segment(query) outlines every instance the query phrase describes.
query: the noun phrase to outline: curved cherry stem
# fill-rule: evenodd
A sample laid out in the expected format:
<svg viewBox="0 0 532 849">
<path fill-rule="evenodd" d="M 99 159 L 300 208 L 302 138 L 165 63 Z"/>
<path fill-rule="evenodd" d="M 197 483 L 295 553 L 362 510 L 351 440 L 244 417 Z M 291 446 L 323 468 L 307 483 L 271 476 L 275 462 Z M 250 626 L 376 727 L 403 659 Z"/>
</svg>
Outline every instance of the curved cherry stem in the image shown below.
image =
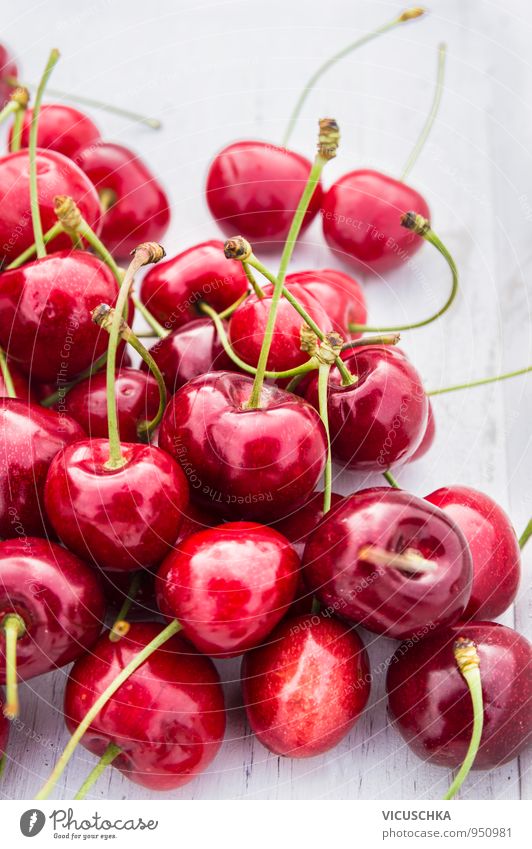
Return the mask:
<svg viewBox="0 0 532 849">
<path fill-rule="evenodd" d="M 222 320 L 229 318 L 236 310 L 249 296 L 250 292 L 246 291 L 232 304 L 224 310 L 222 312 L 218 313 L 218 317 Z M 201 309 L 202 302 L 199 302 L 199 308 Z"/>
<path fill-rule="evenodd" d="M 473 764 L 479 749 L 483 729 L 484 713 L 482 686 L 480 668 L 480 661 L 475 643 L 467 638 L 460 638 L 454 643 L 453 650 L 457 665 L 468 686 L 471 698 L 473 711 L 473 727 L 469 745 L 465 758 L 444 799 L 449 800 L 455 796 L 468 774 Z"/>
<path fill-rule="evenodd" d="M 144 572 L 137 572 L 132 577 L 126 596 L 122 605 L 109 632 L 109 640 L 112 642 L 118 642 L 127 632 L 124 633 L 124 623 L 126 623 L 127 617 L 134 601 L 140 589 L 144 576 Z"/>
<path fill-rule="evenodd" d="M 87 777 L 74 797 L 74 800 L 81 800 L 85 799 L 87 793 L 96 782 L 105 770 L 116 758 L 123 750 L 113 743 L 109 743 L 105 751 L 94 768 Z"/>
<path fill-rule="evenodd" d="M 19 109 L 15 112 L 10 145 L 10 153 L 16 153 L 20 151 L 21 147 L 23 123 L 24 123 L 24 117 L 25 109 Z"/>
<path fill-rule="evenodd" d="M 395 333 L 393 334 L 384 334 L 372 336 L 368 336 L 354 340 L 350 340 L 342 345 L 342 351 L 346 351 L 370 345 L 388 345 L 392 346 L 398 344 L 401 338 L 399 333 Z"/>
<path fill-rule="evenodd" d="M 392 488 L 396 489 L 400 489 L 400 487 L 398 483 L 392 474 L 388 469 L 387 471 L 383 472 L 383 477 L 385 478 Z"/>
<path fill-rule="evenodd" d="M 452 274 L 452 285 L 450 294 L 444 305 L 434 314 L 420 321 L 408 324 L 382 327 L 357 324 L 350 324 L 348 329 L 352 332 L 370 332 L 381 333 L 398 332 L 420 328 L 426 326 L 440 318 L 452 305 L 458 292 L 459 276 L 455 261 L 445 246 L 431 228 L 429 223 L 426 219 L 414 212 L 409 212 L 402 216 L 401 222 L 403 226 L 415 232 L 436 248 L 446 261 Z"/>
<path fill-rule="evenodd" d="M 58 49 L 53 49 L 50 54 L 41 79 L 38 86 L 33 106 L 29 140 L 30 190 L 30 204 L 32 221 L 37 257 L 42 258 L 46 256 L 46 248 L 44 242 L 38 195 L 37 167 L 36 156 L 38 125 L 41 104 L 45 88 L 49 78 L 60 56 Z"/>
<path fill-rule="evenodd" d="M 19 111 L 19 107 L 17 103 L 11 100 L 1 109 L 0 114 L 0 124 L 10 116 L 17 113 Z"/>
<path fill-rule="evenodd" d="M 331 509 L 332 475 L 332 464 L 331 445 L 328 414 L 328 382 L 331 365 L 320 363 L 318 375 L 318 389 L 319 413 L 326 432 L 327 442 L 327 450 L 326 463 L 324 473 L 323 511 L 325 515 Z"/>
<path fill-rule="evenodd" d="M 256 280 L 253 274 L 250 266 L 248 262 L 242 262 L 243 268 L 249 283 L 252 289 L 255 294 L 259 299 L 263 299 L 265 295 L 262 289 Z"/>
<path fill-rule="evenodd" d="M 532 520 L 531 518 L 523 532 L 519 538 L 518 543 L 520 549 L 523 550 L 530 537 L 532 536 Z"/>
<path fill-rule="evenodd" d="M 454 385 L 449 387 L 427 391 L 425 395 L 433 396 L 482 386 L 522 375 L 532 371 L 532 366 L 527 366 L 527 367 L 514 371 L 501 374 L 496 376 L 480 379 L 466 383 Z"/>
<path fill-rule="evenodd" d="M 37 247 L 35 243 L 31 245 L 6 267 L 5 271 L 13 270 L 21 266 L 35 255 L 37 251 Z M 44 234 L 43 239 L 45 246 L 58 235 L 64 232 L 64 230 L 60 222 L 57 222 Z"/>
<path fill-rule="evenodd" d="M 404 182 L 407 178 L 417 161 L 431 131 L 438 113 L 442 97 L 443 91 L 446 56 L 446 52 L 447 48 L 445 44 L 440 44 L 438 50 L 437 72 L 436 85 L 430 111 L 416 143 L 412 150 L 401 174 L 400 181 Z"/>
<path fill-rule="evenodd" d="M 410 9 L 351 43 L 332 56 L 317 69 L 308 80 L 294 107 L 282 140 L 282 144 L 285 148 L 289 141 L 297 121 L 307 98 L 319 79 L 334 65 L 352 52 L 391 30 L 401 24 L 418 17 L 424 14 L 425 10 L 419 7 Z"/>
<path fill-rule="evenodd" d="M 11 720 L 17 718 L 19 714 L 19 704 L 17 680 L 17 641 L 24 635 L 26 628 L 24 621 L 17 613 L 10 613 L 5 616 L 1 624 L 5 637 L 6 695 L 6 699 L 3 710 L 5 717 Z"/>
<path fill-rule="evenodd" d="M 16 393 L 11 374 L 7 362 L 4 351 L 0 348 L 0 369 L 4 381 L 7 397 L 16 398 Z"/>
<path fill-rule="evenodd" d="M 71 381 L 66 383 L 60 388 L 44 399 L 40 401 L 41 406 L 48 408 L 52 407 L 58 402 L 62 400 L 70 390 L 83 381 L 98 372 L 105 366 L 107 359 L 107 350 L 86 369 L 78 375 Z"/>
<path fill-rule="evenodd" d="M 92 723 L 106 704 L 135 671 L 160 647 L 181 630 L 181 625 L 177 620 L 173 620 L 146 646 L 135 656 L 113 680 L 88 710 L 84 717 L 72 735 L 48 779 L 35 798 L 39 800 L 47 799 L 70 760 L 78 744 Z"/>
</svg>

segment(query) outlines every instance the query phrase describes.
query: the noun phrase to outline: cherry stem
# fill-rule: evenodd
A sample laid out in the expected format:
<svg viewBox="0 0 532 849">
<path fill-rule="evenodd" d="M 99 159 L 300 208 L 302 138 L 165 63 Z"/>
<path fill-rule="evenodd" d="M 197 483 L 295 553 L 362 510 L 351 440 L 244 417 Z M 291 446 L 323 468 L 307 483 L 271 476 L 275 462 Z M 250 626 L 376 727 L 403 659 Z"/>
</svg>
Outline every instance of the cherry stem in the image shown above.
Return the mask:
<svg viewBox="0 0 532 849">
<path fill-rule="evenodd" d="M 74 379 L 55 391 L 55 392 L 40 401 L 40 405 L 49 408 L 64 398 L 69 391 L 81 382 L 95 374 L 103 368 L 107 360 L 107 350 L 86 369 L 82 372 Z"/>
<path fill-rule="evenodd" d="M 258 299 L 263 299 L 265 295 L 262 289 L 256 280 L 254 276 L 249 263 L 245 261 L 242 263 L 247 279 L 253 290 Z"/>
<path fill-rule="evenodd" d="M 129 631 L 129 625 L 126 620 L 132 605 L 140 589 L 144 576 L 144 572 L 138 572 L 133 575 L 124 601 L 109 632 L 109 638 L 111 642 L 117 642 Z M 127 631 L 123 626 L 127 625 Z"/>
<path fill-rule="evenodd" d="M 11 99 L 17 101 L 19 107 L 15 113 L 11 136 L 10 151 L 12 153 L 20 152 L 22 139 L 22 132 L 25 112 L 29 101 L 29 93 L 27 89 L 18 87 L 11 96 Z"/>
<path fill-rule="evenodd" d="M 427 390 L 426 395 L 431 396 L 443 394 L 490 384 L 493 383 L 522 375 L 532 371 L 532 366 L 527 366 L 527 367 L 514 371 L 505 373 L 498 375 L 469 382 L 439 389 L 428 391 Z"/>
<path fill-rule="evenodd" d="M 411 152 L 403 170 L 400 181 L 404 182 L 407 178 L 417 161 L 431 131 L 438 113 L 442 97 L 443 90 L 446 56 L 446 44 L 440 44 L 438 48 L 437 73 L 436 84 L 430 111 L 415 145 Z"/>
<path fill-rule="evenodd" d="M 31 259 L 37 253 L 37 246 L 35 242 L 23 252 L 5 268 L 6 271 L 13 270 L 23 265 L 26 261 Z M 53 239 L 64 231 L 64 230 L 60 222 L 57 222 L 44 234 L 43 239 L 45 246 Z"/>
<path fill-rule="evenodd" d="M 348 45 L 331 57 L 318 68 L 309 79 L 297 101 L 291 115 L 281 144 L 286 147 L 292 134 L 293 130 L 308 96 L 321 76 L 339 61 L 352 52 L 399 25 L 424 14 L 425 10 L 419 7 L 410 9 Z"/>
<path fill-rule="evenodd" d="M 329 512 L 331 505 L 332 479 L 332 462 L 330 434 L 328 416 L 328 382 L 330 370 L 330 364 L 320 363 L 318 375 L 318 389 L 319 413 L 326 432 L 327 442 L 327 454 L 324 475 L 323 508 L 324 515 Z"/>
<path fill-rule="evenodd" d="M 224 310 L 222 312 L 218 313 L 218 317 L 222 320 L 229 318 L 236 310 L 249 296 L 249 291 L 246 291 L 232 304 Z M 201 308 L 201 301 L 200 303 L 200 310 Z"/>
<path fill-rule="evenodd" d="M 532 518 L 528 523 L 526 527 L 520 537 L 518 541 L 519 547 L 522 551 L 529 539 L 532 535 Z"/>
<path fill-rule="evenodd" d="M 16 398 L 16 393 L 12 378 L 3 349 L 0 349 L 0 369 L 4 381 L 7 397 Z"/>
<path fill-rule="evenodd" d="M 414 574 L 436 571 L 436 564 L 434 561 L 423 558 L 414 549 L 408 549 L 402 553 L 398 553 L 376 546 L 369 545 L 361 548 L 358 553 L 358 559 L 368 562 L 376 566 L 381 566 L 394 568 Z"/>
<path fill-rule="evenodd" d="M 387 471 L 383 472 L 383 475 L 392 488 L 399 489 L 400 489 L 400 487 L 398 483 L 392 474 L 388 469 Z"/>
<path fill-rule="evenodd" d="M 5 753 L 4 752 L 0 758 L 0 778 L 2 778 L 4 771 L 6 767 L 7 759 L 7 754 Z"/>
<path fill-rule="evenodd" d="M 415 232 L 436 248 L 446 261 L 452 274 L 452 286 L 450 294 L 446 302 L 436 313 L 425 319 L 411 324 L 394 326 L 376 327 L 359 324 L 350 324 L 348 329 L 352 332 L 370 332 L 381 333 L 398 332 L 420 328 L 432 323 L 443 315 L 451 306 L 457 294 L 459 279 L 457 267 L 453 258 L 445 246 L 432 230 L 428 221 L 420 215 L 414 212 L 409 212 L 401 217 L 401 225 Z"/>
<path fill-rule="evenodd" d="M 401 338 L 399 333 L 392 334 L 384 334 L 364 337 L 359 339 L 349 341 L 343 344 L 342 351 L 345 351 L 370 345 L 387 345 L 392 346 L 398 344 Z"/>
<path fill-rule="evenodd" d="M 50 54 L 37 90 L 32 112 L 29 142 L 29 156 L 30 174 L 29 178 L 30 188 L 30 204 L 34 237 L 36 248 L 37 258 L 42 258 L 46 256 L 46 249 L 43 237 L 42 223 L 40 213 L 38 194 L 37 167 L 36 156 L 39 114 L 44 91 L 50 76 L 60 56 L 58 49 L 53 49 Z"/>
<path fill-rule="evenodd" d="M 87 777 L 74 797 L 74 800 L 81 800 L 85 799 L 87 793 L 96 782 L 105 770 L 116 758 L 123 750 L 113 743 L 109 743 L 105 751 L 94 768 Z"/>
<path fill-rule="evenodd" d="M 11 115 L 16 114 L 19 110 L 19 106 L 15 101 L 10 100 L 3 108 L 0 112 L 0 124 L 5 120 Z"/>
<path fill-rule="evenodd" d="M 17 613 L 12 613 L 5 616 L 1 624 L 5 637 L 5 656 L 6 698 L 3 710 L 4 716 L 11 720 L 17 718 L 19 714 L 19 704 L 17 680 L 17 640 L 24 635 L 26 628 L 24 621 Z"/>
<path fill-rule="evenodd" d="M 473 727 L 469 746 L 463 762 L 448 791 L 444 797 L 444 801 L 452 799 L 458 791 L 468 774 L 474 762 L 480 745 L 483 728 L 484 714 L 480 661 L 475 643 L 468 639 L 461 637 L 454 642 L 453 651 L 457 665 L 468 686 L 471 697 L 473 712 Z"/>
<path fill-rule="evenodd" d="M 78 744 L 92 723 L 106 704 L 135 671 L 160 647 L 181 630 L 181 625 L 176 619 L 169 624 L 134 657 L 114 679 L 98 698 L 87 712 L 71 737 L 55 766 L 49 778 L 36 796 L 36 800 L 42 800 L 47 799 L 70 760 Z"/>
</svg>

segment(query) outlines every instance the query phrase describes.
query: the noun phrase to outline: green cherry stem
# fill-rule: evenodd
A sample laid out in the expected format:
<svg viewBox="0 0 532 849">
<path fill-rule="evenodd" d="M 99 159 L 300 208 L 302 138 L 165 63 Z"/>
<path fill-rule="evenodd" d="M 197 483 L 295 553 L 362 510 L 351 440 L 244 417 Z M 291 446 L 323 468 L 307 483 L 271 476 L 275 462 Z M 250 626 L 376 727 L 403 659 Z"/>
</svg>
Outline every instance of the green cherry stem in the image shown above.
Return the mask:
<svg viewBox="0 0 532 849">
<path fill-rule="evenodd" d="M 19 713 L 19 705 L 17 679 L 17 641 L 23 636 L 26 631 L 26 627 L 23 619 L 17 613 L 9 613 L 4 618 L 0 626 L 4 632 L 5 640 L 5 655 L 6 699 L 3 710 L 5 717 L 9 719 L 14 719 L 18 717 Z"/>
<path fill-rule="evenodd" d="M 522 375 L 532 371 L 532 366 L 527 366 L 527 367 L 514 371 L 465 383 L 428 391 L 425 393 L 429 396 L 433 396 L 486 385 Z"/>
<path fill-rule="evenodd" d="M 40 401 L 40 405 L 49 408 L 63 399 L 69 391 L 81 382 L 99 371 L 105 366 L 107 359 L 107 352 L 104 353 L 73 380 L 66 383 L 50 395 Z"/>
<path fill-rule="evenodd" d="M 222 320 L 229 318 L 236 310 L 249 296 L 249 291 L 246 291 L 232 304 L 224 310 L 222 312 L 218 313 L 218 317 Z M 201 310 L 201 301 L 199 306 Z"/>
<path fill-rule="evenodd" d="M 521 550 L 523 550 L 530 537 L 532 536 L 532 520 L 531 518 L 523 532 L 519 538 L 518 543 Z"/>
<path fill-rule="evenodd" d="M 370 332 L 381 333 L 398 332 L 420 328 L 428 325 L 442 316 L 451 306 L 454 301 L 458 291 L 459 276 L 455 261 L 445 246 L 431 228 L 429 223 L 426 219 L 414 212 L 409 212 L 401 217 L 401 225 L 415 232 L 436 248 L 446 261 L 452 274 L 452 285 L 450 294 L 444 305 L 434 314 L 420 321 L 404 325 L 379 327 L 357 324 L 350 324 L 348 329 L 352 332 Z"/>
<path fill-rule="evenodd" d="M 20 151 L 20 139 L 25 110 L 26 110 L 29 100 L 29 93 L 27 89 L 22 87 L 18 87 L 11 93 L 9 102 L 5 106 L 0 112 L 0 124 L 8 117 L 13 114 L 14 118 L 12 133 L 12 138 L 9 152 L 14 153 Z"/>
<path fill-rule="evenodd" d="M 400 489 L 398 482 L 396 480 L 389 470 L 388 470 L 384 472 L 383 471 L 383 476 L 387 481 L 390 485 L 392 487 L 396 489 Z"/>
<path fill-rule="evenodd" d="M 105 770 L 116 758 L 123 750 L 113 743 L 109 743 L 105 751 L 93 769 L 89 774 L 74 797 L 74 800 L 81 800 L 85 799 L 87 793 L 96 782 Z"/>
<path fill-rule="evenodd" d="M 124 624 L 127 624 L 126 620 L 132 605 L 141 587 L 144 576 L 144 572 L 137 572 L 132 577 L 126 596 L 122 605 L 109 632 L 109 640 L 112 642 L 118 642 L 127 632 L 124 628 Z"/>
<path fill-rule="evenodd" d="M 262 289 L 256 280 L 250 267 L 249 262 L 242 262 L 243 268 L 249 283 L 256 296 L 260 299 L 264 298 L 264 293 Z"/>
<path fill-rule="evenodd" d="M 4 381 L 7 397 L 13 398 L 17 398 L 12 378 L 7 362 L 4 351 L 0 348 L 0 370 Z"/>
<path fill-rule="evenodd" d="M 458 791 L 468 774 L 474 762 L 480 745 L 483 728 L 484 714 L 482 686 L 480 668 L 480 661 L 475 643 L 467 638 L 458 638 L 454 644 L 453 651 L 457 665 L 469 689 L 473 711 L 473 726 L 469 746 L 463 762 L 448 791 L 444 797 L 445 801 L 452 799 Z"/>
<path fill-rule="evenodd" d="M 37 245 L 35 243 L 31 245 L 6 267 L 5 270 L 7 271 L 15 269 L 21 266 L 35 255 L 37 251 Z M 45 246 L 58 235 L 64 232 L 62 225 L 58 222 L 57 222 L 44 234 L 43 239 Z"/>
<path fill-rule="evenodd" d="M 318 389 L 319 413 L 326 432 L 327 442 L 327 454 L 324 475 L 323 508 L 324 514 L 330 511 L 331 505 L 332 479 L 332 460 L 330 434 L 328 416 L 328 382 L 330 370 L 330 364 L 320 363 L 318 375 Z"/>
<path fill-rule="evenodd" d="M 343 344 L 342 351 L 345 351 L 371 345 L 387 345 L 392 346 L 398 344 L 401 338 L 399 333 L 395 333 L 393 334 L 383 334 L 371 336 L 367 336 L 359 339 L 349 341 Z"/>
<path fill-rule="evenodd" d="M 404 183 L 417 161 L 431 131 L 438 113 L 442 97 L 447 49 L 445 44 L 440 44 L 438 48 L 437 74 L 436 85 L 430 111 L 415 145 L 411 152 L 405 165 L 400 180 Z"/>
<path fill-rule="evenodd" d="M 38 86 L 32 112 L 29 141 L 30 199 L 31 214 L 37 257 L 42 258 L 46 256 L 46 249 L 43 237 L 43 233 L 39 207 L 36 154 L 39 114 L 44 91 L 50 76 L 60 56 L 58 49 L 53 49 L 50 54 L 41 79 Z"/>
<path fill-rule="evenodd" d="M 63 773 L 81 739 L 99 713 L 112 697 L 136 670 L 160 647 L 181 630 L 181 625 L 177 620 L 173 620 L 146 646 L 130 661 L 98 698 L 89 709 L 71 737 L 56 764 L 49 778 L 36 796 L 36 800 L 43 800 L 48 798 L 55 785 Z"/>
<path fill-rule="evenodd" d="M 306 84 L 295 105 L 291 115 L 281 144 L 286 147 L 289 141 L 297 121 L 308 96 L 320 78 L 334 65 L 352 52 L 391 30 L 403 23 L 422 16 L 426 10 L 419 7 L 405 10 L 403 13 L 351 43 L 335 54 L 320 66 L 312 75 Z"/>
</svg>

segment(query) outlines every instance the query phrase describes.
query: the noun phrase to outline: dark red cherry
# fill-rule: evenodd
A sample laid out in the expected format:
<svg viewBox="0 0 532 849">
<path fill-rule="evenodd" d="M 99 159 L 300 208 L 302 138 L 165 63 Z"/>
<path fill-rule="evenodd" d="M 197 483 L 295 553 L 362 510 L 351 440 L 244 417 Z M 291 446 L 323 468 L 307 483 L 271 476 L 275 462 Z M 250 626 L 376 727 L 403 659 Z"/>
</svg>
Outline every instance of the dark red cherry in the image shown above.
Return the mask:
<svg viewBox="0 0 532 849">
<path fill-rule="evenodd" d="M 302 399 L 276 387 L 263 387 L 260 409 L 247 409 L 253 383 L 250 377 L 227 372 L 214 372 L 192 380 L 176 392 L 167 408 L 160 428 L 159 445 L 180 462 L 188 478 L 192 498 L 212 509 L 231 516 L 268 521 L 282 517 L 302 504 L 314 490 L 324 468 L 326 448 L 325 430 L 316 411 Z"/>
<path fill-rule="evenodd" d="M 72 159 L 81 148 L 94 143 L 100 139 L 100 132 L 92 120 L 86 115 L 74 107 L 63 104 L 43 104 L 40 108 L 37 141 L 38 148 L 53 150 Z M 28 148 L 33 111 L 31 108 L 25 111 L 22 127 L 21 140 L 21 148 Z M 12 128 L 8 139 L 11 141 L 12 133 Z"/>
<path fill-rule="evenodd" d="M 324 499 L 323 492 L 316 492 L 300 507 L 273 524 L 275 528 L 287 538 L 301 557 L 308 537 L 314 530 L 323 517 L 323 503 Z M 331 511 L 344 500 L 344 496 L 332 492 L 331 497 Z"/>
<path fill-rule="evenodd" d="M 501 615 L 515 599 L 519 585 L 521 570 L 520 550 L 515 532 L 509 518 L 499 505 L 488 496 L 472 488 L 463 486 L 452 486 L 439 489 L 427 496 L 426 500 L 440 508 L 453 520 L 463 533 L 469 545 L 473 564 L 473 580 L 471 596 L 462 618 L 491 619 Z"/>
<path fill-rule="evenodd" d="M 104 598 L 100 583 L 93 569 L 60 546 L 37 537 L 25 537 L 19 540 L 13 539 L 0 541 L 0 623 L 11 614 L 19 614 L 27 630 L 17 641 L 17 672 L 21 679 L 27 679 L 68 663 L 86 653 L 97 639 L 101 631 L 105 610 Z M 0 627 L 0 682 L 5 683 L 5 633 Z"/>
<path fill-rule="evenodd" d="M 338 462 L 352 469 L 364 471 L 383 471 L 409 459 L 422 441 L 427 426 L 428 404 L 420 375 L 401 351 L 389 346 L 368 346 L 356 349 L 345 360 L 347 368 L 358 380 L 350 386 L 342 386 L 340 375 L 336 368 L 332 369 L 329 377 L 328 401 L 329 423 L 333 456 Z M 318 409 L 317 376 L 312 376 L 304 390 L 304 397 Z"/>
<path fill-rule="evenodd" d="M 185 640 L 174 636 L 152 654 L 117 691 L 92 723 L 82 739 L 82 745 L 100 758 L 111 742 L 122 750 L 112 764 L 132 781 L 156 791 L 172 790 L 183 785 L 208 768 L 221 746 L 225 729 L 225 712 L 223 692 L 218 675 L 212 662 L 194 651 Z M 132 659 L 160 633 L 161 627 L 153 623 L 135 623 L 119 642 L 111 642 L 107 634 L 82 658 L 73 667 L 66 687 L 64 710 L 67 727 L 72 733 L 83 719 L 88 709 Z"/>
<path fill-rule="evenodd" d="M 436 425 L 433 407 L 428 397 L 428 415 L 425 433 L 419 445 L 410 458 L 410 462 L 412 462 L 422 458 L 431 448 L 434 442 L 436 434 Z"/>
<path fill-rule="evenodd" d="M 350 496 L 325 517 L 308 539 L 303 560 L 305 583 L 324 605 L 342 618 L 360 624 L 374 632 L 399 639 L 453 623 L 463 615 L 471 593 L 472 577 L 472 563 L 468 545 L 461 531 L 446 514 L 426 501 L 401 490 L 376 487 Z"/>
<path fill-rule="evenodd" d="M 261 743 L 276 754 L 293 758 L 313 757 L 334 747 L 352 728 L 363 711 L 369 696 L 371 679 L 367 653 L 357 632 L 333 619 L 307 615 L 288 619 L 281 623 L 264 644 L 245 655 L 242 665 L 243 696 L 249 725 Z"/>
<path fill-rule="evenodd" d="M 45 535 L 47 523 L 44 511 L 44 487 L 49 465 L 57 453 L 68 444 L 84 438 L 85 434 L 80 426 L 71 418 L 20 399 L 0 398 L 0 537 L 5 538 Z"/>
<path fill-rule="evenodd" d="M 359 266 L 380 274 L 399 266 L 413 256 L 423 243 L 421 237 L 401 226 L 401 215 L 412 209 L 430 221 L 430 210 L 424 198 L 416 191 L 404 183 L 379 172 L 371 170 L 358 170 L 346 174 L 333 184 L 325 196 L 322 211 L 323 230 L 327 243 L 339 258 L 355 260 Z"/>
<path fill-rule="evenodd" d="M 321 269 L 295 272 L 287 276 L 286 282 L 289 289 L 291 284 L 297 284 L 313 295 L 326 312 L 332 321 L 334 330 L 344 337 L 358 338 L 361 334 L 351 334 L 348 329 L 350 323 L 365 324 L 367 320 L 367 307 L 363 292 L 359 284 L 354 278 L 343 272 L 335 269 Z"/>
<path fill-rule="evenodd" d="M 166 262 L 159 263 L 151 268 L 143 279 L 141 290 L 141 299 L 154 316 L 169 329 L 176 329 L 201 315 L 198 306 L 202 300 L 220 313 L 238 300 L 248 290 L 248 283 L 241 261 L 226 259 L 224 255 L 224 242 L 217 240 L 211 240 L 191 247 Z"/>
<path fill-rule="evenodd" d="M 112 571 L 134 571 L 140 568 L 153 568 L 161 561 L 177 537 L 182 515 L 188 500 L 188 488 L 186 479 L 178 464 L 164 452 L 153 446 L 123 443 L 121 447 L 126 463 L 121 468 L 109 470 L 104 466 L 110 456 L 108 440 L 94 439 L 72 444 L 56 456 L 49 469 L 45 492 L 45 502 L 47 514 L 57 534 L 65 545 L 80 556 L 93 561 L 102 569 Z"/>
<path fill-rule="evenodd" d="M 183 626 L 185 634 L 198 649 L 210 655 L 236 656 L 261 642 L 286 613 L 294 598 L 300 565 L 299 558 L 286 538 L 271 528 L 251 522 L 232 522 L 191 535 L 181 543 L 179 549 L 171 553 L 161 565 L 156 581 L 157 600 L 162 613 L 171 618 L 176 618 Z"/>
<path fill-rule="evenodd" d="M 169 201 L 162 187 L 143 161 L 130 150 L 122 145 L 106 142 L 101 142 L 87 146 L 78 151 L 75 157 L 76 162 L 94 185 L 101 197 L 104 193 L 111 199 L 111 204 L 103 214 L 100 222 L 102 240 L 108 249 L 118 258 L 126 258 L 140 243 L 150 241 L 160 242 L 168 227 L 170 219 Z"/>
<path fill-rule="evenodd" d="M 29 184 L 29 158 L 27 150 L 0 157 L 0 202 L 2 209 L 0 220 L 0 262 L 8 264 L 34 243 L 34 237 L 30 209 Z M 74 200 L 88 224 L 99 234 L 99 219 L 101 212 L 99 200 L 93 185 L 73 161 L 54 151 L 38 149 L 36 156 L 39 202 L 39 207 L 44 233 L 58 222 L 54 210 L 54 198 L 59 195 L 68 195 Z M 61 234 L 48 244 L 49 251 L 71 249 L 72 243 L 69 235 Z"/>
<path fill-rule="evenodd" d="M 91 313 L 101 303 L 113 304 L 117 295 L 116 281 L 108 267 L 91 253 L 76 250 L 59 252 L 0 274 L 0 343 L 23 371 L 37 381 L 48 382 L 62 381 L 63 385 L 85 369 L 107 349 L 108 337 L 92 320 Z"/>
<path fill-rule="evenodd" d="M 155 418 L 159 405 L 159 390 L 156 380 L 152 375 L 133 368 L 123 368 L 116 372 L 115 386 L 120 436 L 126 442 L 146 441 L 138 427 Z M 106 372 L 102 371 L 77 384 L 59 403 L 60 407 L 79 423 L 91 438 L 106 438 L 108 434 L 106 379 Z"/>
<path fill-rule="evenodd" d="M 472 769 L 493 769 L 517 757 L 532 739 L 532 712 L 530 708 L 532 697 L 532 648 L 525 638 L 510 628 L 490 622 L 475 621 L 442 629 L 418 642 L 401 645 L 392 658 L 388 669 L 387 684 L 389 710 L 395 726 L 409 746 L 418 756 L 439 765 L 454 768 L 462 764 L 470 742 L 473 719 L 471 698 L 467 684 L 454 659 L 453 644 L 460 636 L 475 642 L 479 656 L 484 708 L 484 724 L 480 747 Z"/>
<path fill-rule="evenodd" d="M 12 84 L 8 82 L 8 78 L 18 79 L 18 69 L 14 58 L 6 47 L 0 43 L 0 109 L 9 101 L 13 88 Z"/>
<path fill-rule="evenodd" d="M 210 166 L 207 178 L 206 197 L 210 211 L 221 228 L 230 236 L 237 232 L 253 242 L 269 242 L 275 244 L 286 239 L 291 222 L 308 179 L 312 163 L 308 159 L 292 151 L 262 141 L 240 141 L 227 146 L 217 154 Z M 320 183 L 318 184 L 303 223 L 303 228 L 308 226 L 322 205 L 323 193 Z"/>
</svg>

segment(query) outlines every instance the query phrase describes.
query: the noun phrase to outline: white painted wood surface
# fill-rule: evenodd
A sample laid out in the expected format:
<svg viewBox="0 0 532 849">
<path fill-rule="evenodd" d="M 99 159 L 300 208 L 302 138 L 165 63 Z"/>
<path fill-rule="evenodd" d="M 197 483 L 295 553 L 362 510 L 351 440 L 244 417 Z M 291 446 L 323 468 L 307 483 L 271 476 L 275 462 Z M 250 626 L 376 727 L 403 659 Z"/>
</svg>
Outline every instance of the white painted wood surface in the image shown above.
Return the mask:
<svg viewBox="0 0 532 849">
<path fill-rule="evenodd" d="M 411 180 L 432 204 L 434 228 L 457 258 L 463 287 L 455 307 L 440 323 L 404 336 L 404 345 L 431 389 L 532 363 L 531 303 L 532 251 L 532 70 L 530 63 L 532 12 L 527 1 L 427 0 L 433 14 L 364 48 L 330 72 L 309 100 L 293 140 L 295 148 L 311 156 L 318 116 L 334 115 L 342 126 L 342 150 L 325 174 L 326 184 L 353 167 L 369 165 L 397 175 L 423 122 L 432 94 L 438 41 L 447 41 L 449 49 L 445 94 L 438 123 Z M 2 36 L 23 60 L 24 76 L 37 79 L 50 46 L 58 46 L 64 56 L 54 75 L 54 85 L 115 101 L 164 118 L 164 130 L 156 133 L 101 113 L 93 113 L 106 136 L 136 148 L 162 178 L 171 195 L 174 213 L 171 232 L 164 242 L 169 254 L 219 233 L 206 208 L 202 184 L 212 153 L 229 141 L 250 136 L 279 141 L 295 97 L 311 71 L 326 56 L 404 7 L 396 0 L 367 3 L 342 0 L 281 0 L 118 2 L 97 0 L 83 7 L 66 0 L 49 0 L 4 7 Z M 328 755 L 305 761 L 282 760 L 270 754 L 250 736 L 240 704 L 237 661 L 219 664 L 227 695 L 229 722 L 225 745 L 209 772 L 168 798 L 353 799 L 440 798 L 449 782 L 448 771 L 428 766 L 413 756 L 387 722 L 380 664 L 393 652 L 393 643 L 364 634 L 376 673 L 370 707 L 350 736 Z M 509 510 L 519 532 L 532 512 L 532 376 L 501 385 L 434 399 L 438 436 L 430 456 L 397 474 L 402 485 L 421 495 L 445 484 L 465 483 L 485 490 Z M 60 714 L 65 671 L 33 680 L 22 687 L 22 719 L 10 737 L 10 758 L 0 789 L 6 798 L 32 798 L 67 739 Z M 416 259 L 415 275 L 405 270 L 365 284 L 372 322 L 421 317 L 444 298 L 450 283 L 446 265 L 428 245 Z M 523 758 L 491 774 L 475 773 L 467 782 L 462 796 L 480 799 L 531 798 L 530 759 Z M 326 249 L 317 221 L 296 252 L 294 268 L 339 264 Z M 110 768 L 91 792 L 94 798 L 146 798 L 150 795 Z M 515 610 L 506 613 L 503 622 L 531 632 L 530 583 L 532 546 L 524 558 L 525 575 Z M 57 794 L 70 799 L 95 761 L 79 749 Z M 360 476 L 348 475 L 335 483 L 345 494 L 362 483 Z"/>
</svg>

